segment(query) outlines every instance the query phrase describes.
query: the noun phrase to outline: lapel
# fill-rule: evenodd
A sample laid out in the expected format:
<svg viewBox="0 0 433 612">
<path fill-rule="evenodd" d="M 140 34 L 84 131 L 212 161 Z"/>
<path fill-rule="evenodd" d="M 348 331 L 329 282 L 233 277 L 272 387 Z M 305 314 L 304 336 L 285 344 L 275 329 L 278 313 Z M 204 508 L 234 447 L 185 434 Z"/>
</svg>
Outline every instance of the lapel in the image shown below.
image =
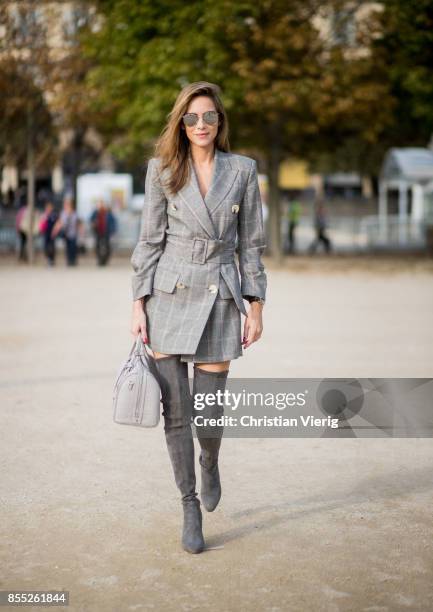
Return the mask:
<svg viewBox="0 0 433 612">
<path fill-rule="evenodd" d="M 212 219 L 212 215 L 223 201 L 227 193 L 229 192 L 238 173 L 238 170 L 232 168 L 224 153 L 216 148 L 214 156 L 214 165 L 211 183 L 204 199 L 201 194 L 196 174 L 190 157 L 188 157 L 190 179 L 178 193 L 184 201 L 191 212 L 197 219 L 210 238 L 214 239 L 218 239 L 217 232 Z"/>
</svg>

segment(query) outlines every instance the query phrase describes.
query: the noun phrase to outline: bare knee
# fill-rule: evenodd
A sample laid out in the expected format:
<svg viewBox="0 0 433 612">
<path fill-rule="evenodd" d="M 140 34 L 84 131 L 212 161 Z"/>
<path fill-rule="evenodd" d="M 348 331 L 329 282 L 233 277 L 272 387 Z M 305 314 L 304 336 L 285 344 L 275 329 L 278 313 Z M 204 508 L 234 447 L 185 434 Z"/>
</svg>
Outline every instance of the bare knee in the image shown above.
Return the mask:
<svg viewBox="0 0 433 612">
<path fill-rule="evenodd" d="M 228 371 L 230 366 L 230 361 L 223 361 L 225 362 L 207 363 L 196 363 L 195 366 L 196 367 L 203 370 L 213 372 L 217 372 Z"/>
</svg>

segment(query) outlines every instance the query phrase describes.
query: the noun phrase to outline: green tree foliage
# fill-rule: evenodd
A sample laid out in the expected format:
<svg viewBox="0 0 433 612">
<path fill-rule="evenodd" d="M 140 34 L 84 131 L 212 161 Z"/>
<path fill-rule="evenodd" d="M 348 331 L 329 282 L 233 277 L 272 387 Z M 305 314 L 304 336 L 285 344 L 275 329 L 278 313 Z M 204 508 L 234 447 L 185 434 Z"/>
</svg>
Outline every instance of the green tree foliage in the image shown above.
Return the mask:
<svg viewBox="0 0 433 612">
<path fill-rule="evenodd" d="M 53 147 L 55 136 L 50 111 L 42 92 L 45 70 L 48 54 L 45 31 L 38 19 L 33 7 L 29 7 L 26 2 L 21 5 L 16 3 L 12 10 L 9 2 L 0 2 L 0 9 L 0 131 L 0 155 L 20 165 L 25 164 L 29 145 L 34 149 L 36 166 L 53 161 Z"/>
<path fill-rule="evenodd" d="M 206 80 L 220 84 L 230 116 L 232 137 L 237 146 L 250 145 L 262 150 L 269 146 L 269 131 L 276 122 L 284 124 L 284 130 L 294 146 L 293 134 L 299 133 L 312 118 L 306 114 L 308 99 L 320 77 L 317 55 L 321 47 L 310 21 L 312 9 L 308 2 L 294 1 L 259 3 L 249 1 L 235 2 L 202 0 L 188 3 L 124 0 L 120 2 L 100 1 L 98 7 L 104 18 L 103 25 L 97 35 L 90 35 L 85 47 L 88 54 L 99 64 L 89 75 L 89 84 L 99 92 L 98 109 L 111 108 L 119 136 L 124 132 L 125 138 L 117 140 L 119 153 L 131 154 L 159 132 L 181 86 L 193 81 Z M 303 109 L 306 113 L 303 122 L 295 121 Z"/>
<path fill-rule="evenodd" d="M 400 114 L 409 104 L 408 125 L 419 122 L 418 135 L 428 132 L 431 79 L 427 85 L 429 55 L 424 53 L 431 34 L 424 31 L 430 21 L 425 15 L 419 23 L 414 4 L 396 0 L 380 3 L 348 2 L 344 0 L 268 0 L 261 2 L 250 0 L 193 0 L 187 3 L 176 0 L 100 0 L 96 5 L 102 18 L 98 32 L 93 32 L 84 42 L 85 52 L 97 65 L 88 74 L 88 85 L 96 94 L 94 102 L 104 118 L 100 127 L 111 138 L 114 151 L 123 158 L 137 161 L 152 153 L 152 143 L 162 128 L 181 86 L 193 81 L 206 80 L 220 84 L 230 121 L 232 147 L 253 153 L 264 162 L 270 185 L 272 243 L 279 254 L 279 225 L 278 168 L 281 161 L 291 155 L 307 159 L 315 170 L 357 170 L 364 174 L 377 174 L 391 134 L 409 137 L 410 129 L 399 131 Z M 395 52 L 396 47 L 412 39 L 407 51 Z M 426 16 L 428 1 L 422 0 L 421 7 Z M 402 90 L 407 91 L 406 102 L 400 100 Z M 395 53 L 396 64 L 390 62 L 390 53 Z M 411 22 L 411 27 L 403 28 L 405 18 Z M 414 72 L 406 69 L 415 64 L 419 67 Z M 323 23 L 331 26 L 321 30 Z"/>
<path fill-rule="evenodd" d="M 376 41 L 374 47 L 374 55 L 378 62 L 386 64 L 388 71 L 388 82 L 391 94 L 395 102 L 392 119 L 392 125 L 385 137 L 390 146 L 404 146 L 411 145 L 426 146 L 433 133 L 433 3 L 429 0 L 420 0 L 416 2 L 404 0 L 382 0 L 384 9 L 380 21 L 381 35 Z"/>
</svg>

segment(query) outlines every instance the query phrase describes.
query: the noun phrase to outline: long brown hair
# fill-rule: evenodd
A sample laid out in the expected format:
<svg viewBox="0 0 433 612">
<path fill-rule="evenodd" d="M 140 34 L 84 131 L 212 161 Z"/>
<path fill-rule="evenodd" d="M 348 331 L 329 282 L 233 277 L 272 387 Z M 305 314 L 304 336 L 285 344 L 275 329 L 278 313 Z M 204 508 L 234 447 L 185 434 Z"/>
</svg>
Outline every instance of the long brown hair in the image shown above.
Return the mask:
<svg viewBox="0 0 433 612">
<path fill-rule="evenodd" d="M 169 169 L 169 175 L 168 180 L 164 186 L 173 194 L 177 193 L 186 183 L 189 178 L 189 169 L 188 158 L 190 151 L 190 142 L 186 134 L 185 130 L 181 129 L 182 117 L 186 112 L 192 99 L 198 96 L 207 96 L 213 100 L 216 109 L 220 114 L 220 122 L 214 144 L 216 148 L 226 152 L 230 151 L 228 135 L 228 119 L 220 95 L 220 86 L 203 80 L 189 84 L 182 89 L 177 98 L 171 111 L 168 115 L 168 121 L 155 145 L 155 156 L 160 158 L 160 173 L 162 174 L 165 169 Z"/>
</svg>

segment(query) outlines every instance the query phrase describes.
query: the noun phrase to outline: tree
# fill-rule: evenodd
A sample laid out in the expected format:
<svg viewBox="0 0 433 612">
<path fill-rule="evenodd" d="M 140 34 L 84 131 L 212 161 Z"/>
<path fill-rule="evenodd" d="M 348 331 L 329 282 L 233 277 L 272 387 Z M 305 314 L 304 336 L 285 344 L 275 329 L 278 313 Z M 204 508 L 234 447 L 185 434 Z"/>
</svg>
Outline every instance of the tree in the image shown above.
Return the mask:
<svg viewBox="0 0 433 612">
<path fill-rule="evenodd" d="M 36 8 L 35 3 L 29 2 L 18 3 L 2 2 L 0 6 L 0 27 L 2 34 L 0 38 L 0 78 L 2 82 L 2 98 L 0 104 L 0 124 L 3 129 L 0 144 L 3 154 L 12 155 L 16 159 L 21 158 L 25 152 L 27 169 L 27 203 L 30 215 L 30 228 L 34 225 L 35 184 L 36 168 L 44 157 L 51 154 L 54 137 L 54 133 L 50 113 L 43 95 L 44 71 L 48 56 L 46 32 L 41 21 L 41 14 Z M 28 235 L 29 262 L 33 263 L 34 257 L 33 232 Z"/>
<path fill-rule="evenodd" d="M 265 158 L 270 182 L 270 198 L 273 233 L 272 244 L 279 253 L 279 203 L 277 177 L 279 164 L 288 148 L 292 151 L 300 133 L 310 132 L 312 117 L 309 111 L 314 85 L 321 76 L 318 62 L 319 42 L 310 20 L 315 2 L 285 1 L 274 0 L 265 4 L 246 1 L 241 3 L 206 1 L 181 2 L 157 3 L 149 1 L 126 0 L 120 3 L 101 1 L 97 6 L 104 18 L 103 26 L 96 36 L 90 35 L 84 49 L 99 65 L 89 73 L 89 86 L 99 92 L 98 108 L 103 108 L 114 99 L 117 131 L 115 150 L 118 155 L 132 158 L 143 153 L 143 143 L 150 144 L 163 125 L 180 87 L 193 80 L 207 80 L 222 85 L 224 100 L 229 113 L 233 138 L 237 145 L 256 151 Z"/>
<path fill-rule="evenodd" d="M 49 100 L 51 112 L 55 114 L 57 130 L 65 133 L 69 133 L 72 150 L 72 198 L 76 206 L 77 178 L 82 168 L 86 136 L 89 130 L 103 124 L 108 113 L 94 110 L 91 102 L 94 94 L 93 90 L 86 82 L 87 73 L 93 64 L 89 57 L 83 55 L 81 37 L 83 32 L 93 31 L 97 24 L 93 3 L 85 1 L 76 1 L 71 3 L 69 9 L 63 13 L 63 7 L 61 2 L 48 5 L 45 9 L 45 19 L 58 27 L 62 24 L 60 41 L 51 47 L 49 57 L 45 87 L 46 96 Z"/>
<path fill-rule="evenodd" d="M 114 145 L 117 155 L 133 159 L 139 159 L 146 148 L 150 151 L 153 140 L 160 131 L 181 86 L 193 81 L 205 80 L 217 83 L 222 87 L 224 101 L 229 114 L 233 144 L 264 159 L 269 180 L 270 194 L 271 246 L 275 258 L 281 259 L 278 172 L 280 162 L 288 155 L 301 155 L 313 161 L 351 138 L 375 145 L 383 123 L 387 117 L 386 91 L 373 73 L 371 62 L 344 54 L 344 41 L 329 46 L 316 25 L 325 4 L 316 0 L 269 0 L 265 3 L 246 0 L 239 2 L 204 0 L 157 2 L 150 0 L 100 0 L 96 5 L 102 18 L 100 30 L 88 37 L 84 45 L 85 53 L 98 64 L 88 75 L 89 86 L 98 93 L 96 104 L 99 109 L 108 107 L 113 112 L 109 127 L 115 127 Z M 341 0 L 326 2 L 324 7 L 331 13 L 341 9 Z"/>
<path fill-rule="evenodd" d="M 381 33 L 375 41 L 373 48 L 375 61 L 388 65 L 387 79 L 394 102 L 392 121 L 386 134 L 386 141 L 389 146 L 400 146 L 404 144 L 415 146 L 425 146 L 433 135 L 433 3 L 429 0 L 419 0 L 415 3 L 402 0 L 382 0 L 383 10 L 380 20 Z"/>
</svg>

